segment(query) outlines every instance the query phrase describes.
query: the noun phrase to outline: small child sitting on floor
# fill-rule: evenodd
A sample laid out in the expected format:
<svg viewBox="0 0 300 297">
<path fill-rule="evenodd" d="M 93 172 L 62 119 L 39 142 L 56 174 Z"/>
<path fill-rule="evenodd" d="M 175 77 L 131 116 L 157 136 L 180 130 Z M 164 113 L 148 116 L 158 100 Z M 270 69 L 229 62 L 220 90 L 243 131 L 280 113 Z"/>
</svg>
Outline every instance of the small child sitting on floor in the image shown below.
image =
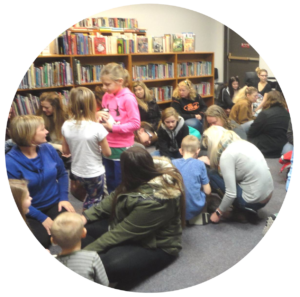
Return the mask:
<svg viewBox="0 0 300 297">
<path fill-rule="evenodd" d="M 194 135 L 189 135 L 183 138 L 179 151 L 183 158 L 171 160 L 176 168 L 180 171 L 184 181 L 186 198 L 186 219 L 189 224 L 206 225 L 209 221 L 209 215 L 203 212 L 206 201 L 206 195 L 209 195 L 211 192 L 211 187 L 210 187 L 206 169 L 205 164 L 201 161 L 197 159 L 198 154 L 200 150 L 200 141 Z M 201 187 L 203 187 L 203 191 L 202 191 Z"/>
<path fill-rule="evenodd" d="M 53 222 L 51 229 L 52 238 L 51 239 L 52 243 L 58 245 L 62 248 L 62 252 L 57 257 L 56 259 L 73 271 L 86 278 L 102 285 L 108 286 L 109 284 L 105 269 L 99 256 L 96 252 L 92 251 L 81 250 L 81 238 L 86 237 L 86 231 L 81 216 L 76 213 L 66 212 L 57 216 Z"/>
</svg>

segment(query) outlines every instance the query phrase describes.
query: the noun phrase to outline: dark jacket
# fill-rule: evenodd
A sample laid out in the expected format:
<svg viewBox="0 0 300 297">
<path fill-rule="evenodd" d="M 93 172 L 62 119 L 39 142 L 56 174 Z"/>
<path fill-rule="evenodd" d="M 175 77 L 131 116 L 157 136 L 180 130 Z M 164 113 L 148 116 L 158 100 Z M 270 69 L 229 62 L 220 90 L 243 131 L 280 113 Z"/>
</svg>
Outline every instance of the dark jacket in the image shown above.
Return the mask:
<svg viewBox="0 0 300 297">
<path fill-rule="evenodd" d="M 148 111 L 145 110 L 139 106 L 138 106 L 140 114 L 141 121 L 144 121 L 150 123 L 153 127 L 156 132 L 157 128 L 159 122 L 161 118 L 161 114 L 160 109 L 158 105 L 154 99 L 153 101 L 147 102 L 148 107 Z"/>
<path fill-rule="evenodd" d="M 178 152 L 181 145 L 182 140 L 185 136 L 189 135 L 189 130 L 188 126 L 184 123 L 183 117 L 179 117 L 179 120 L 176 127 L 173 131 L 168 130 L 163 123 L 160 126 L 157 133 L 158 138 L 157 145 L 157 150 L 158 148 L 161 156 L 165 156 L 171 158 L 171 153 L 173 153 Z"/>
<path fill-rule="evenodd" d="M 117 201 L 114 218 L 110 223 L 110 230 L 92 243 L 83 249 L 101 252 L 108 250 L 109 248 L 128 241 L 135 242 L 145 248 L 154 249 L 159 248 L 172 255 L 177 256 L 181 248 L 181 236 L 182 232 L 181 221 L 180 202 L 181 192 L 175 189 L 162 187 L 161 177 L 156 177 L 147 183 L 139 187 L 133 192 L 122 194 L 117 197 Z M 104 199 L 97 205 L 88 209 L 83 214 L 89 223 L 109 217 L 111 213 L 114 193 Z M 161 168 L 172 166 L 166 161 L 160 160 L 154 160 L 156 167 Z M 172 178 L 168 176 L 169 183 L 173 183 Z"/>
<path fill-rule="evenodd" d="M 224 109 L 231 109 L 233 107 L 234 103 L 233 103 L 229 93 L 229 88 L 227 87 L 223 87 L 225 88 L 221 89 L 218 99 L 217 101 L 216 99 L 216 104 Z"/>
<path fill-rule="evenodd" d="M 181 117 L 186 120 L 191 118 L 195 118 L 195 115 L 201 114 L 203 117 L 203 113 L 207 110 L 207 106 L 204 101 L 199 94 L 197 94 L 195 100 L 188 99 L 182 98 L 174 98 L 173 96 L 171 106 L 172 107 L 178 112 Z"/>
<path fill-rule="evenodd" d="M 260 112 L 248 131 L 248 140 L 256 146 L 263 154 L 267 158 L 279 158 L 283 147 L 287 141 L 287 133 L 288 125 L 290 120 L 290 116 L 286 109 L 280 106 L 276 105 Z"/>
</svg>

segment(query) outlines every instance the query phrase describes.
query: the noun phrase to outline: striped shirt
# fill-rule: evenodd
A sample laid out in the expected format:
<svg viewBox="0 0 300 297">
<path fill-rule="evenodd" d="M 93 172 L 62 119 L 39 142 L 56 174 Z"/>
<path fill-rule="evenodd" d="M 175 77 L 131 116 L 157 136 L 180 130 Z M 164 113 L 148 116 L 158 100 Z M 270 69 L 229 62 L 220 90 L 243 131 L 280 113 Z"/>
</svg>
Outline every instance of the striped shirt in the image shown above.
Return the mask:
<svg viewBox="0 0 300 297">
<path fill-rule="evenodd" d="M 81 250 L 65 255 L 57 255 L 56 259 L 73 271 L 86 278 L 100 284 L 107 286 L 109 285 L 109 283 L 104 266 L 99 256 L 96 252 L 92 251 Z"/>
</svg>

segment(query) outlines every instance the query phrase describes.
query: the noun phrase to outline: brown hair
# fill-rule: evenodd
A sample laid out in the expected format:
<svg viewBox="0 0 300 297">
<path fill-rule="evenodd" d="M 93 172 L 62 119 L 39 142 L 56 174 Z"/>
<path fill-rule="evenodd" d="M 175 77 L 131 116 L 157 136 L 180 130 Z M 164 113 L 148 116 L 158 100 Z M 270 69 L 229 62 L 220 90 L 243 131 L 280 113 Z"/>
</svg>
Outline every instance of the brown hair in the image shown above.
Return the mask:
<svg viewBox="0 0 300 297">
<path fill-rule="evenodd" d="M 54 132 L 55 132 L 56 137 L 61 140 L 62 139 L 61 128 L 63 124 L 67 118 L 67 114 L 63 105 L 61 97 L 58 93 L 54 92 L 45 92 L 41 94 L 40 98 L 40 102 L 46 101 L 49 102 L 53 109 L 53 114 L 52 116 L 48 116 L 43 112 L 41 103 L 37 112 L 37 115 L 41 116 L 44 120 L 46 129 L 48 130 L 50 134 Z"/>
<path fill-rule="evenodd" d="M 129 84 L 129 79 L 130 77 L 128 71 L 125 69 L 120 65 L 116 63 L 108 63 L 102 70 L 100 74 L 100 77 L 102 77 L 105 75 L 109 76 L 111 80 L 116 81 L 120 79 L 123 79 L 123 87 L 127 87 Z"/>
<path fill-rule="evenodd" d="M 147 87 L 142 81 L 135 81 L 133 84 L 132 89 L 133 87 L 133 91 L 135 94 L 135 88 L 139 86 L 143 88 L 144 92 L 144 97 L 145 98 L 141 99 L 136 96 L 135 96 L 139 106 L 147 112 L 148 111 L 148 107 L 147 102 L 151 102 L 153 99 L 153 97 L 150 90 Z"/>
<path fill-rule="evenodd" d="M 94 94 L 91 90 L 85 87 L 78 87 L 76 88 L 72 88 L 72 89 L 70 93 L 70 98 L 68 107 L 69 109 L 70 118 L 74 119 L 78 124 L 80 123 L 82 119 L 89 120 L 95 122 L 96 122 L 96 102 Z"/>
<path fill-rule="evenodd" d="M 172 107 L 170 107 L 165 109 L 164 109 L 161 114 L 161 119 L 158 125 L 158 129 L 160 127 L 163 122 L 164 124 L 164 121 L 168 118 L 172 116 L 174 116 L 177 121 L 178 121 L 179 117 L 179 115 L 176 110 Z"/>
<path fill-rule="evenodd" d="M 94 91 L 95 95 L 96 103 L 97 103 L 97 107 L 101 107 L 99 108 L 102 109 L 102 99 L 105 93 L 105 92 L 102 88 L 101 86 L 96 86 Z"/>
<path fill-rule="evenodd" d="M 139 143 L 140 143 L 139 134 L 138 136 L 138 132 L 142 127 L 145 130 L 149 131 L 152 134 L 151 143 L 152 144 L 156 142 L 158 137 L 153 127 L 150 123 L 143 121 L 142 121 L 139 129 L 134 131 L 134 140 Z"/>
<path fill-rule="evenodd" d="M 288 108 L 287 107 L 286 103 L 282 95 L 279 91 L 273 90 L 274 91 L 270 91 L 267 95 L 267 97 L 266 101 L 263 106 L 263 110 L 267 109 L 273 106 L 279 106 L 284 108 Z"/>
</svg>

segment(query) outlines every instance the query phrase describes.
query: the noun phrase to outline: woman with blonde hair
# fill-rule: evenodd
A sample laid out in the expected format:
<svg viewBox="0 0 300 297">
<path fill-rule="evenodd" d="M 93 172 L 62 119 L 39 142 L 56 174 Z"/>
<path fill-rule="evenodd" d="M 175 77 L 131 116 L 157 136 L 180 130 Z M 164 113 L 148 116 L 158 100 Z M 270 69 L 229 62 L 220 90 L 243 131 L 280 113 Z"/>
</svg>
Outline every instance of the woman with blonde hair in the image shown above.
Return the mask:
<svg viewBox="0 0 300 297">
<path fill-rule="evenodd" d="M 161 116 L 160 108 L 156 102 L 156 99 L 152 96 L 151 92 L 147 87 L 142 81 L 135 81 L 133 84 L 133 90 L 137 100 L 140 114 L 141 121 L 147 122 L 151 124 L 156 132 L 158 125 L 158 124 L 160 120 Z"/>
<path fill-rule="evenodd" d="M 178 83 L 178 87 L 174 90 L 172 100 L 171 107 L 173 107 L 177 112 L 185 121 L 186 125 L 190 126 L 198 130 L 202 135 L 203 127 L 203 117 L 206 110 L 207 106 L 199 94 L 197 94 L 195 90 L 191 81 L 187 79 Z"/>
<path fill-rule="evenodd" d="M 264 156 L 261 153 L 255 146 L 247 141 L 243 140 L 234 132 L 219 126 L 212 126 L 204 132 L 204 141 L 208 149 L 209 164 L 212 170 L 209 171 L 209 177 L 211 182 L 212 188 L 216 187 L 225 194 L 220 205 L 211 216 L 211 221 L 215 223 L 219 222 L 222 216 L 227 217 L 230 215 L 229 209 L 232 204 L 236 212 L 246 211 L 256 217 L 257 211 L 266 205 L 271 198 L 274 187 L 272 177 Z M 252 218 L 248 216 L 249 221 Z"/>
<path fill-rule="evenodd" d="M 248 132 L 248 140 L 256 146 L 263 154 L 267 158 L 280 158 L 282 150 L 287 141 L 287 132 L 289 124 L 290 119 L 290 115 L 286 109 L 286 104 L 284 99 L 282 95 L 277 91 L 272 91 L 268 93 L 268 96 L 262 110 L 254 121 L 250 128 Z"/>
<path fill-rule="evenodd" d="M 242 126 L 247 135 L 250 126 L 255 118 L 253 111 L 253 103 L 255 103 L 257 99 L 258 95 L 257 89 L 253 87 L 248 87 L 246 86 L 240 90 L 234 100 L 235 101 L 235 105 L 233 106 L 229 115 L 229 118 Z"/>
<path fill-rule="evenodd" d="M 102 200 L 104 193 L 104 177 L 105 169 L 102 162 L 102 154 L 109 157 L 111 153 L 106 137 L 108 133 L 104 127 L 96 119 L 96 102 L 94 94 L 90 89 L 84 87 L 72 88 L 70 93 L 69 110 L 70 119 L 65 122 L 62 127 L 63 141 L 63 153 L 72 155 L 72 164 L 71 171 L 74 179 L 78 181 L 85 187 L 87 194 L 83 206 L 84 210 L 98 203 Z"/>
<path fill-rule="evenodd" d="M 68 175 L 65 169 L 63 162 L 53 147 L 47 143 L 46 138 L 48 132 L 45 128 L 44 121 L 42 117 L 31 115 L 16 116 L 11 123 L 11 135 L 12 139 L 16 144 L 6 156 L 6 164 L 7 174 L 9 179 L 24 179 L 28 181 L 28 189 L 32 198 L 32 204 L 29 208 L 28 218 L 27 220 L 32 232 L 41 244 L 47 249 L 50 245 L 50 231 L 54 218 L 62 211 L 69 211 L 74 212 L 74 209 L 68 200 Z"/>
</svg>

